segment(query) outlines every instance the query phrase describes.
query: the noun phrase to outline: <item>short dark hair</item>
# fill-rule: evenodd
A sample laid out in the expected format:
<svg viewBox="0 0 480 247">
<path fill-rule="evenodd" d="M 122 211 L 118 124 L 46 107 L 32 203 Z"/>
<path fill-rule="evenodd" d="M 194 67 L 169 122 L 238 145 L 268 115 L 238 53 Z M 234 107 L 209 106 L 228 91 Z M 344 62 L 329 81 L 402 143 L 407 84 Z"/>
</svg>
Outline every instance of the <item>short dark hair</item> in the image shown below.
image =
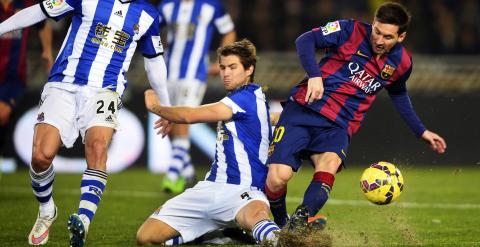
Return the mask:
<svg viewBox="0 0 480 247">
<path fill-rule="evenodd" d="M 238 56 L 242 65 L 246 69 L 250 68 L 250 66 L 254 66 L 253 71 L 249 82 L 254 82 L 254 77 L 257 59 L 256 51 L 256 47 L 252 42 L 247 39 L 243 39 L 240 41 L 234 42 L 224 46 L 217 49 L 217 54 L 219 62 L 221 57 L 221 56 L 225 56 L 234 55 Z"/>
<path fill-rule="evenodd" d="M 376 20 L 381 23 L 397 25 L 399 27 L 398 34 L 405 32 L 410 24 L 411 16 L 409 12 L 406 7 L 399 3 L 395 2 L 387 2 L 383 4 L 376 10 L 375 15 Z"/>
</svg>

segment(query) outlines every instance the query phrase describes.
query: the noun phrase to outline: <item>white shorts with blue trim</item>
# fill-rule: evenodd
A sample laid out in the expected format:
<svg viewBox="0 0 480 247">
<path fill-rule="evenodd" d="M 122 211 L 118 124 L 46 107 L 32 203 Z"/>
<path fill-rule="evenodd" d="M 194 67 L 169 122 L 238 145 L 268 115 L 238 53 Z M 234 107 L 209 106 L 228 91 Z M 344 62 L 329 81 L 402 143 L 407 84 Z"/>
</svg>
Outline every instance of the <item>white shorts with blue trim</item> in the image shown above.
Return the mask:
<svg viewBox="0 0 480 247">
<path fill-rule="evenodd" d="M 232 227 L 238 227 L 235 218 L 238 212 L 245 206 L 252 201 L 257 200 L 264 201 L 269 207 L 269 203 L 264 193 L 257 188 L 248 186 L 213 182 L 209 181 L 200 181 L 196 185 L 177 196 L 169 200 L 158 210 L 151 215 L 150 218 L 161 220 L 179 232 L 185 242 L 191 241 L 207 233 L 221 228 Z"/>
<path fill-rule="evenodd" d="M 119 94 L 108 89 L 102 88 L 97 88 L 85 85 L 85 86 L 68 83 L 54 82 L 50 82 L 44 85 L 42 94 L 36 124 L 45 123 L 56 127 L 60 133 L 62 143 L 68 148 L 72 147 L 80 132 L 83 142 L 84 140 L 86 131 L 91 127 L 98 126 L 108 127 L 117 130 L 119 126 L 117 117 L 118 115 L 118 109 L 121 102 Z"/>
</svg>

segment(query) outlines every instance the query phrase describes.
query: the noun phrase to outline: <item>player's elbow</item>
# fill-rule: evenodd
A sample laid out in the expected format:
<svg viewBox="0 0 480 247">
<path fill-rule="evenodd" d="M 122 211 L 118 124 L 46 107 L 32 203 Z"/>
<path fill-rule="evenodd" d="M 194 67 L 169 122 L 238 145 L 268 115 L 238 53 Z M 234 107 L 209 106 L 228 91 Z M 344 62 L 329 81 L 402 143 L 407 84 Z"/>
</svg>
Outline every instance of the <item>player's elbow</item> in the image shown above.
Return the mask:
<svg viewBox="0 0 480 247">
<path fill-rule="evenodd" d="M 191 114 L 187 114 L 183 117 L 182 122 L 185 124 L 192 124 L 197 122 L 195 116 L 194 116 Z"/>
<path fill-rule="evenodd" d="M 191 124 L 198 123 L 199 121 L 199 115 L 194 108 L 186 108 L 188 109 L 184 112 L 183 113 L 181 117 L 181 123 L 187 124 Z"/>
</svg>

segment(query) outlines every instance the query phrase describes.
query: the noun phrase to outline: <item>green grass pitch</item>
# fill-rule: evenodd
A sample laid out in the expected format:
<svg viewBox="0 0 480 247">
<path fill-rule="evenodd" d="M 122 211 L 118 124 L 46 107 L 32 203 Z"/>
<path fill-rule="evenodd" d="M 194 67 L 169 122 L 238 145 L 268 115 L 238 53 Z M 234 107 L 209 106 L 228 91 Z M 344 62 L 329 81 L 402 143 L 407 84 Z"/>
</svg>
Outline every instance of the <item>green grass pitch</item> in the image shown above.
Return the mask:
<svg viewBox="0 0 480 247">
<path fill-rule="evenodd" d="M 328 216 L 328 224 L 325 231 L 333 238 L 333 246 L 480 246 L 480 165 L 431 167 L 399 165 L 405 179 L 405 190 L 398 200 L 391 205 L 379 206 L 368 203 L 364 198 L 359 187 L 359 178 L 363 169 L 352 167 L 342 171 L 336 178 L 334 188 L 326 205 L 321 211 Z M 135 235 L 139 225 L 158 207 L 170 197 L 161 192 L 159 187 L 161 176 L 152 174 L 142 169 L 131 169 L 121 173 L 109 175 L 107 187 L 92 225 L 87 240 L 87 246 L 136 246 Z M 29 174 L 26 168 L 12 174 L 3 174 L 0 178 L 0 246 L 27 246 L 27 236 L 37 215 L 37 204 L 31 191 Z M 75 212 L 78 206 L 80 174 L 57 174 L 54 186 L 54 199 L 59 209 L 59 216 L 51 231 L 48 246 L 68 246 L 68 236 L 66 221 L 69 214 Z M 302 201 L 303 193 L 311 178 L 312 169 L 302 169 L 289 184 L 287 201 L 290 213 Z"/>
</svg>

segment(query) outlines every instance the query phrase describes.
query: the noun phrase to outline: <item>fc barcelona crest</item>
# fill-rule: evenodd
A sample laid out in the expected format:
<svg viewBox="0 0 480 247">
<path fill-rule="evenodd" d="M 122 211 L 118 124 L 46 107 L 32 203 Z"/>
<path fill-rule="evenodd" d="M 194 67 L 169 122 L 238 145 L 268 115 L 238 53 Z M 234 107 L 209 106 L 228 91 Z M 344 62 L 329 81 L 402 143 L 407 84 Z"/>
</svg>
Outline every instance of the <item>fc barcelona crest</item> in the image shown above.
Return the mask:
<svg viewBox="0 0 480 247">
<path fill-rule="evenodd" d="M 380 74 L 382 79 L 386 80 L 394 73 L 395 69 L 395 68 L 387 64 L 386 64 L 382 70 Z"/>
</svg>

